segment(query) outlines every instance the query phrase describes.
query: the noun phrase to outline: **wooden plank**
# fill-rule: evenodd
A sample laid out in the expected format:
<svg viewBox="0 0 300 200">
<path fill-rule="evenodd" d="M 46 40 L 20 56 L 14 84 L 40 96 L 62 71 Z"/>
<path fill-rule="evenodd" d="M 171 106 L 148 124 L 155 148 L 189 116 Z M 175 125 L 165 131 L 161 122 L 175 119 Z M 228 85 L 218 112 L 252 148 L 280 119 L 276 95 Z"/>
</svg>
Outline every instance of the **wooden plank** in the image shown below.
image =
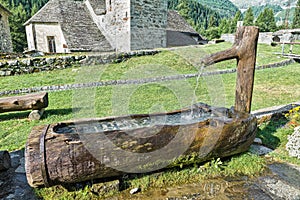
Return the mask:
<svg viewBox="0 0 300 200">
<path fill-rule="evenodd" d="M 40 110 L 47 107 L 48 105 L 48 93 L 44 92 L 42 93 L 38 93 L 21 96 L 17 96 L 2 98 L 0 100 L 0 113 L 8 112 L 13 111 L 34 110 Z"/>
<path fill-rule="evenodd" d="M 257 44 L 259 33 L 259 27 L 249 26 L 247 27 L 239 27 L 236 34 L 235 41 L 233 45 L 230 49 L 210 55 L 202 60 L 202 63 L 207 66 L 219 62 L 232 59 L 237 59 L 237 73 L 236 90 L 235 105 L 235 109 L 242 112 L 246 112 L 250 113 L 251 109 L 252 96 L 253 90 L 254 78 L 256 57 L 257 51 Z"/>
</svg>

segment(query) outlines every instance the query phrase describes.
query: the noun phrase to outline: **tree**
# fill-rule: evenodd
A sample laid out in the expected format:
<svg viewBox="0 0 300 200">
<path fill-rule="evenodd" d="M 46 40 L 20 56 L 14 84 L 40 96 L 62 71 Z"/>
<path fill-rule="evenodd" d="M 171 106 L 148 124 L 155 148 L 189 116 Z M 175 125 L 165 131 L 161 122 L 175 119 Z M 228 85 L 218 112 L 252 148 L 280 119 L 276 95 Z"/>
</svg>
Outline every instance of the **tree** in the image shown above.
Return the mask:
<svg viewBox="0 0 300 200">
<path fill-rule="evenodd" d="M 298 0 L 297 3 L 294 15 L 292 26 L 292 28 L 300 28 L 300 0 Z"/>
<path fill-rule="evenodd" d="M 11 32 L 13 47 L 14 51 L 19 52 L 23 52 L 25 46 L 26 47 L 27 46 L 25 28 L 23 25 L 26 21 L 27 19 L 27 15 L 22 4 L 19 4 L 19 6 L 14 8 L 11 10 L 13 14 L 10 18 L 10 24 Z"/>
<path fill-rule="evenodd" d="M 218 27 L 211 27 L 205 31 L 205 35 L 209 41 L 210 40 L 220 38 L 219 29 Z"/>
<path fill-rule="evenodd" d="M 218 25 L 217 22 L 217 21 L 214 15 L 211 15 L 209 19 L 209 21 L 208 28 L 215 27 Z"/>
<path fill-rule="evenodd" d="M 229 20 L 228 20 L 225 18 L 223 18 L 220 23 L 219 27 L 219 31 L 220 35 L 223 34 L 229 33 L 229 27 L 230 23 Z"/>
<path fill-rule="evenodd" d="M 188 1 L 184 0 L 179 0 L 178 4 L 176 8 L 179 12 L 180 15 L 187 20 L 189 19 L 189 8 Z"/>
<path fill-rule="evenodd" d="M 38 8 L 37 4 L 34 4 L 32 8 L 31 9 L 31 16 L 32 16 L 36 13 L 37 13 L 39 9 Z"/>
<path fill-rule="evenodd" d="M 253 26 L 254 24 L 254 15 L 251 7 L 249 7 L 246 12 L 245 15 L 243 25 L 246 26 Z"/>
<path fill-rule="evenodd" d="M 255 25 L 259 27 L 261 32 L 273 32 L 277 30 L 277 28 L 276 24 L 273 10 L 269 8 L 265 8 L 259 15 L 255 23 Z"/>
<path fill-rule="evenodd" d="M 243 17 L 242 18 L 242 14 L 240 10 L 238 11 L 237 11 L 233 19 L 230 24 L 230 33 L 235 33 L 237 28 L 237 23 L 238 21 L 242 21 Z"/>
</svg>

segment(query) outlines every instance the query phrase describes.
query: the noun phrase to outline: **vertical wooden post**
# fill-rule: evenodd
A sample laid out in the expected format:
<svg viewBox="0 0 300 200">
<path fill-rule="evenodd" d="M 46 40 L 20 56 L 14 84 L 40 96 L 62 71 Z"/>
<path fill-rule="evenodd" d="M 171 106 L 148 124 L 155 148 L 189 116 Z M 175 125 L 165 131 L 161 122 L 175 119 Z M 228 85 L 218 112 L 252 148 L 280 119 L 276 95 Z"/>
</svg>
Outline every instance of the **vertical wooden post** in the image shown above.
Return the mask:
<svg viewBox="0 0 300 200">
<path fill-rule="evenodd" d="M 282 55 L 284 55 L 285 43 L 282 43 Z"/>
<path fill-rule="evenodd" d="M 251 109 L 252 97 L 254 81 L 254 77 L 256 61 L 257 48 L 257 44 L 259 33 L 259 29 L 256 27 L 243 27 L 238 30 L 236 37 L 234 46 L 238 49 L 238 56 L 237 60 L 238 64 L 237 69 L 236 95 L 235 98 L 235 110 L 250 113 Z"/>
<path fill-rule="evenodd" d="M 259 33 L 258 27 L 250 26 L 244 26 L 238 28 L 236 35 L 235 40 L 233 47 L 227 50 L 213 54 L 203 59 L 202 62 L 205 65 L 209 65 L 226 60 L 233 59 L 237 59 L 237 76 L 236 87 L 235 110 L 249 113 L 251 110 L 252 94 L 253 90 L 254 78 L 255 67 L 257 50 L 257 44 Z"/>
</svg>

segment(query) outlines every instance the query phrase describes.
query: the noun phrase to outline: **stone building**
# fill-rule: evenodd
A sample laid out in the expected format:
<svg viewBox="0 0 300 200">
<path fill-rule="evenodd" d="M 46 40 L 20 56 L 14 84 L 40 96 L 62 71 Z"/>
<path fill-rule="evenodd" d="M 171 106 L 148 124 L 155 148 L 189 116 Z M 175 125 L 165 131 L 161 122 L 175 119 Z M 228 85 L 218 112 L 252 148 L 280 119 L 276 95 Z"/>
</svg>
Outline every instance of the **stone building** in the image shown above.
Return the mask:
<svg viewBox="0 0 300 200">
<path fill-rule="evenodd" d="M 203 44 L 207 44 L 208 41 L 201 36 L 200 37 L 199 33 L 194 30 L 191 25 L 189 25 L 183 17 L 176 11 L 168 11 L 167 26 L 167 47 L 181 46 L 192 45 Z"/>
<path fill-rule="evenodd" d="M 280 30 L 276 32 L 275 32 L 272 34 L 274 42 L 295 42 L 296 40 L 299 41 L 300 39 L 300 29 L 287 29 L 285 30 Z"/>
<path fill-rule="evenodd" d="M 9 25 L 8 18 L 11 13 L 3 6 L 0 3 L 0 52 L 5 52 L 5 53 L 13 51 L 11 38 Z"/>
<path fill-rule="evenodd" d="M 25 23 L 28 46 L 28 50 L 37 50 L 45 52 L 55 52 L 59 53 L 79 51 L 116 51 L 125 52 L 133 50 L 167 47 L 167 33 L 168 21 L 167 0 L 80 0 L 50 0 L 47 4 Z M 193 35 L 197 33 L 193 30 L 190 37 L 197 38 Z"/>
</svg>

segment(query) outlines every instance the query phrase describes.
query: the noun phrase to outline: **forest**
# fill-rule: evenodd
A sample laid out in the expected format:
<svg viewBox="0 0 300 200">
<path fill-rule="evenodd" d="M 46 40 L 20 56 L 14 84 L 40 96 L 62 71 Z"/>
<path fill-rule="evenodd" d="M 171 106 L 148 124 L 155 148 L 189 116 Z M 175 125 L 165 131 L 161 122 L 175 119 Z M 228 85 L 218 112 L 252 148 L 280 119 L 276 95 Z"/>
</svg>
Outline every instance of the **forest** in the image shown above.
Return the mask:
<svg viewBox="0 0 300 200">
<path fill-rule="evenodd" d="M 0 3 L 4 6 L 9 9 L 9 10 L 12 14 L 9 19 L 11 35 L 12 38 L 13 48 L 15 52 L 22 52 L 25 50 L 23 49 L 27 47 L 25 28 L 23 25 L 29 18 L 33 15 L 44 5 L 49 1 L 47 0 L 0 0 Z"/>
</svg>

